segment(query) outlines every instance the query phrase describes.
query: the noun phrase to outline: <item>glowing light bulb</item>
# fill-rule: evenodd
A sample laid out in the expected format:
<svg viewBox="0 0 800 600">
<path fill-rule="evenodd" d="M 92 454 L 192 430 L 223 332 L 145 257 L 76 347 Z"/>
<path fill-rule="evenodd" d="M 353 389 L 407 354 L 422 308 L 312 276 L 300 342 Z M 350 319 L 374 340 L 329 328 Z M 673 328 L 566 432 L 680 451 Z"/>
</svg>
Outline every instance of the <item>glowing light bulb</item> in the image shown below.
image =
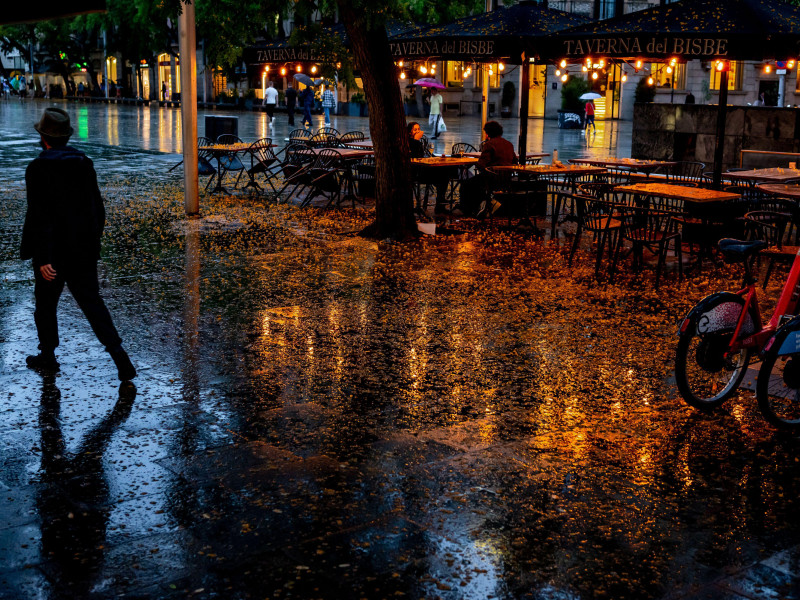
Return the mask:
<svg viewBox="0 0 800 600">
<path fill-rule="evenodd" d="M 490 66 L 489 70 L 489 74 L 490 76 L 494 74 L 493 70 Z"/>
<path fill-rule="evenodd" d="M 793 69 L 795 66 L 795 62 L 794 60 L 790 60 L 787 62 L 787 66 L 789 69 Z"/>
<path fill-rule="evenodd" d="M 582 69 L 583 72 L 588 72 L 588 68 L 587 66 L 583 66 Z"/>
<path fill-rule="evenodd" d="M 398 64 L 398 66 L 402 68 L 404 65 L 404 61 L 399 61 Z"/>
<path fill-rule="evenodd" d="M 265 69 L 266 72 L 268 73 L 270 71 L 270 67 L 268 64 Z"/>
<path fill-rule="evenodd" d="M 597 72 L 593 72 L 592 75 L 592 79 L 594 80 L 598 79 L 598 74 Z"/>
<path fill-rule="evenodd" d="M 311 67 L 311 73 L 313 74 L 317 72 L 317 68 L 315 65 Z"/>
<path fill-rule="evenodd" d="M 284 67 L 283 66 L 280 70 L 280 74 L 283 76 L 287 75 L 286 74 L 286 68 Z"/>
<path fill-rule="evenodd" d="M 503 71 L 505 68 L 505 67 L 504 63 L 499 63 L 498 65 L 498 69 L 499 71 Z"/>
<path fill-rule="evenodd" d="M 602 68 L 605 66 L 605 60 L 603 59 L 602 58 L 599 62 L 599 67 Z"/>
<path fill-rule="evenodd" d="M 670 74 L 673 72 L 673 68 L 670 66 L 669 65 L 666 69 L 666 71 L 669 75 Z"/>
<path fill-rule="evenodd" d="M 635 68 L 638 70 L 642 68 L 642 62 L 641 60 L 637 60 L 635 64 Z"/>
<path fill-rule="evenodd" d="M 562 76 L 561 75 L 561 71 L 562 70 L 558 69 L 555 71 L 555 75 L 558 77 Z"/>
<path fill-rule="evenodd" d="M 647 81 L 648 85 L 653 85 L 654 83 L 654 79 L 651 77 L 649 77 Z"/>
<path fill-rule="evenodd" d="M 299 65 L 296 66 L 296 70 L 299 74 L 299 72 L 302 72 L 302 65 L 297 64 Z"/>
<path fill-rule="evenodd" d="M 569 75 L 566 74 L 562 75 L 561 80 L 562 82 L 566 82 L 568 80 L 568 76 Z"/>
<path fill-rule="evenodd" d="M 567 64 L 567 61 L 564 59 L 562 59 L 560 63 L 560 67 L 562 68 L 566 68 Z"/>
<path fill-rule="evenodd" d="M 428 70 L 426 66 L 425 68 L 424 64 L 423 66 L 420 66 L 419 71 L 423 74 L 427 74 Z"/>
<path fill-rule="evenodd" d="M 621 80 L 623 81 L 621 82 L 626 82 L 627 80 L 627 75 L 624 75 L 623 73 Z"/>
<path fill-rule="evenodd" d="M 405 72 L 401 72 L 400 77 L 402 79 L 406 79 L 406 75 Z"/>
<path fill-rule="evenodd" d="M 772 69 L 771 65 L 767 64 L 765 65 L 764 66 L 764 73 L 766 74 L 770 74 L 772 70 Z"/>
</svg>

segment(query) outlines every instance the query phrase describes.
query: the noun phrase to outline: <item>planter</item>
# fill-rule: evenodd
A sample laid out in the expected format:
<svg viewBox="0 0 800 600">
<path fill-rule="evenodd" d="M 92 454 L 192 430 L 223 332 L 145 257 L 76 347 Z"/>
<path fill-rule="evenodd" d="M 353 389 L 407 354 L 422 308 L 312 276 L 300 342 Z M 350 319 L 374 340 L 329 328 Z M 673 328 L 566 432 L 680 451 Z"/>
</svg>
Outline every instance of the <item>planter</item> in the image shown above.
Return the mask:
<svg viewBox="0 0 800 600">
<path fill-rule="evenodd" d="M 558 110 L 558 127 L 562 129 L 583 129 L 583 115 L 570 111 Z"/>
<path fill-rule="evenodd" d="M 361 116 L 361 104 L 354 102 L 348 102 L 347 111 L 347 116 Z"/>
<path fill-rule="evenodd" d="M 360 116 L 363 117 L 367 117 L 369 114 L 368 107 L 366 103 L 359 105 L 360 111 Z"/>
</svg>

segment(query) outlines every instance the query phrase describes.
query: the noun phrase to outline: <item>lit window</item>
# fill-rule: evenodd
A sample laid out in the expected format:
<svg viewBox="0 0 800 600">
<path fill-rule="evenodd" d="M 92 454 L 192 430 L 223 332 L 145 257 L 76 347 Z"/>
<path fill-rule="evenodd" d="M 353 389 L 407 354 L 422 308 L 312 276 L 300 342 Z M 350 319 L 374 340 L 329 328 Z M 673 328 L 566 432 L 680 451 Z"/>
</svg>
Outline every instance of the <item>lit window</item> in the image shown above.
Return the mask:
<svg viewBox="0 0 800 600">
<path fill-rule="evenodd" d="M 728 90 L 741 90 L 741 83 L 743 67 L 742 63 L 739 61 L 731 61 L 728 76 Z M 712 68 L 710 75 L 710 90 L 719 90 L 721 74 L 717 70 Z"/>
</svg>

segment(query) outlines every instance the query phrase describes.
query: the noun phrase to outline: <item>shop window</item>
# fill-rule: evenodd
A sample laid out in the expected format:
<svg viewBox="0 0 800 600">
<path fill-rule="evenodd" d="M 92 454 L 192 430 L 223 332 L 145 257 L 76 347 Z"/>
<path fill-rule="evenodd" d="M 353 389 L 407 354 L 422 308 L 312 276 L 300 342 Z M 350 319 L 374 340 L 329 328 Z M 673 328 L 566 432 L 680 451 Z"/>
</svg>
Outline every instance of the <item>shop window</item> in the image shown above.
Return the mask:
<svg viewBox="0 0 800 600">
<path fill-rule="evenodd" d="M 651 75 L 654 80 L 654 86 L 658 87 L 669 88 L 674 87 L 674 89 L 683 90 L 686 86 L 686 64 L 677 64 L 672 67 L 673 72 L 669 73 L 670 65 L 665 63 L 651 63 Z M 673 75 L 674 77 L 674 86 L 673 83 Z"/>
<path fill-rule="evenodd" d="M 477 88 L 482 85 L 483 77 L 483 69 L 488 69 L 489 77 L 489 88 L 499 88 L 500 84 L 501 74 L 498 68 L 497 64 L 484 64 L 479 67 L 477 71 L 477 76 L 475 84 Z"/>
<path fill-rule="evenodd" d="M 742 78 L 743 64 L 739 61 L 731 61 L 728 76 L 728 90 L 733 90 L 737 91 L 742 89 Z M 720 84 L 721 74 L 714 69 L 713 68 L 713 61 L 710 77 L 710 90 L 720 90 Z"/>
<path fill-rule="evenodd" d="M 458 61 L 445 61 L 445 77 L 443 83 L 448 87 L 463 87 L 464 81 L 465 63 Z"/>
</svg>

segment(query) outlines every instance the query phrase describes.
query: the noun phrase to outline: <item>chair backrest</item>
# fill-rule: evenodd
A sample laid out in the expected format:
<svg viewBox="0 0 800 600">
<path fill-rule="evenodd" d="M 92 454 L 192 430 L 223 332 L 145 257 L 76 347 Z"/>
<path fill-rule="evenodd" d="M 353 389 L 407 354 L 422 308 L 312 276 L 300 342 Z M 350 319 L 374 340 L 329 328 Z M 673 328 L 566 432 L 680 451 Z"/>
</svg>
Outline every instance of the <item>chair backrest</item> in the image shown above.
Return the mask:
<svg viewBox="0 0 800 600">
<path fill-rule="evenodd" d="M 229 145 L 238 143 L 242 143 L 244 141 L 239 137 L 232 134 L 223 134 L 217 137 L 216 144 Z"/>
<path fill-rule="evenodd" d="M 317 132 L 317 134 L 324 134 L 331 135 L 335 137 L 339 137 L 340 134 L 339 131 L 334 128 L 330 127 L 321 127 Z"/>
<path fill-rule="evenodd" d="M 310 164 L 316 160 L 316 155 L 306 144 L 300 143 L 294 143 L 288 145 L 284 150 L 284 159 L 285 163 L 296 166 Z"/>
<path fill-rule="evenodd" d="M 790 217 L 786 213 L 764 210 L 747 212 L 744 216 L 746 237 L 751 240 L 762 240 L 773 246 L 782 247 L 783 239 Z"/>
<path fill-rule="evenodd" d="M 452 145 L 451 152 L 451 156 L 459 156 L 466 152 L 477 152 L 477 149 L 469 143 L 456 143 Z"/>
<path fill-rule="evenodd" d="M 345 133 L 338 137 L 338 141 L 340 145 L 345 145 L 352 142 L 361 141 L 365 140 L 365 134 L 360 131 L 351 131 Z"/>
<path fill-rule="evenodd" d="M 198 147 L 206 146 L 210 146 L 214 143 L 210 138 L 204 137 L 198 137 Z"/>
<path fill-rule="evenodd" d="M 263 138 L 256 141 L 251 144 L 248 150 L 249 153 L 253 159 L 259 162 L 273 162 L 277 160 L 277 158 L 272 150 L 272 142 L 271 138 Z"/>
<path fill-rule="evenodd" d="M 604 198 L 613 191 L 616 183 L 604 182 L 583 182 L 578 185 L 578 190 L 582 195 L 598 198 Z"/>
<path fill-rule="evenodd" d="M 301 140 L 310 139 L 313 134 L 309 130 L 303 129 L 294 129 L 289 134 L 289 141 L 297 141 Z"/>
<path fill-rule="evenodd" d="M 695 161 L 679 161 L 678 163 L 669 169 L 669 179 L 673 181 L 678 181 L 701 182 L 705 165 L 704 163 Z"/>
<path fill-rule="evenodd" d="M 309 144 L 318 147 L 331 147 L 336 145 L 337 141 L 336 136 L 328 133 L 317 133 L 307 140 Z"/>
<path fill-rule="evenodd" d="M 342 156 L 336 149 L 330 148 L 323 148 L 316 153 L 316 160 L 314 164 L 314 169 L 326 169 L 336 168 L 342 163 Z"/>
<path fill-rule="evenodd" d="M 421 145 L 422 143 L 424 153 L 423 157 L 431 157 L 432 153 L 430 147 L 430 142 L 427 136 L 423 135 L 420 139 Z"/>
</svg>

